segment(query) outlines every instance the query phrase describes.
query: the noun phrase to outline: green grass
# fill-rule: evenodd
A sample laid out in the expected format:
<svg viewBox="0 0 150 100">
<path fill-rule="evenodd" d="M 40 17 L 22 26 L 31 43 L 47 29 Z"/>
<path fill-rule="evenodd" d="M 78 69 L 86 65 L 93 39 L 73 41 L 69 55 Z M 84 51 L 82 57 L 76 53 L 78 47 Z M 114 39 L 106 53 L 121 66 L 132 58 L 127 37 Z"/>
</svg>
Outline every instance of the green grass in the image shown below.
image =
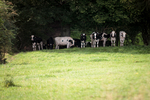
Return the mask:
<svg viewBox="0 0 150 100">
<path fill-rule="evenodd" d="M 55 50 L 47 50 L 26 52 L 22 52 L 12 56 L 9 55 L 8 59 L 8 63 L 4 65 L 0 65 L 0 100 L 149 100 L 150 96 L 150 46 L 130 46 L 128 47 L 113 47 L 85 48 L 79 49 L 81 48 L 75 48 Z M 13 83 L 12 87 L 6 84 L 6 79 L 8 83 L 9 79 Z"/>
</svg>

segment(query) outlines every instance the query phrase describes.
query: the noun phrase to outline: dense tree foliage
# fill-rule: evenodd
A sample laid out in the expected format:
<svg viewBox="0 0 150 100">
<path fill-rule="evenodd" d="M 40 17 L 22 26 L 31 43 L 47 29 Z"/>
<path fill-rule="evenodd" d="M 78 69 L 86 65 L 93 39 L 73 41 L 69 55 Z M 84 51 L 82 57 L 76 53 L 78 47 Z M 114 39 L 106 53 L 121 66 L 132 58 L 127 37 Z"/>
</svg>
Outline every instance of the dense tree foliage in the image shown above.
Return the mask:
<svg viewBox="0 0 150 100">
<path fill-rule="evenodd" d="M 12 42 L 12 38 L 13 40 L 15 33 L 16 35 L 16 29 L 17 29 L 13 23 L 14 23 L 14 20 L 12 19 L 14 15 L 16 15 L 15 11 L 12 9 L 12 3 L 8 2 L 6 2 L 2 0 L 1 2 L 0 0 L 0 64 L 4 58 L 5 54 L 5 52 L 9 50 L 10 48 L 11 50 Z"/>
<path fill-rule="evenodd" d="M 117 28 L 119 26 L 125 25 L 126 21 L 129 21 L 128 17 L 126 13 L 125 11 L 124 13 L 125 7 L 124 9 L 124 4 L 117 0 L 107 0 L 109 1 L 103 0 L 90 1 L 84 0 L 80 1 L 75 0 L 73 1 L 78 2 L 77 6 L 74 7 L 74 9 L 79 10 L 80 13 L 79 13 L 77 17 L 79 18 L 77 19 L 81 19 L 80 20 L 85 26 L 86 24 L 88 25 L 84 28 L 88 27 L 89 28 L 94 28 L 100 30 L 103 28 L 108 28 L 112 27 Z M 74 4 L 70 5 L 72 6 L 76 5 Z M 90 25 L 89 27 L 87 26 Z"/>
<path fill-rule="evenodd" d="M 15 5 L 14 9 L 18 11 L 16 12 L 20 15 L 15 17 L 16 21 L 17 20 L 16 24 L 19 28 L 19 34 L 17 35 L 17 39 L 19 40 L 18 44 L 18 48 L 20 49 L 24 47 L 25 45 L 30 44 L 30 38 L 29 38 L 31 34 L 34 34 L 43 38 L 44 38 L 44 40 L 48 38 L 47 34 L 48 35 L 55 35 L 52 33 L 55 28 L 59 28 L 57 30 L 61 29 L 64 26 L 70 26 L 72 19 L 73 18 L 72 13 L 70 10 L 68 2 L 61 0 L 9 0 Z"/>
<path fill-rule="evenodd" d="M 19 28 L 17 38 L 18 42 L 17 44 L 19 49 L 21 49 L 30 44 L 30 35 L 33 34 L 37 35 L 46 39 L 50 36 L 55 36 L 60 35 L 57 31 L 60 30 L 62 34 L 62 28 L 65 26 L 74 30 L 78 30 L 81 32 L 85 32 L 88 34 L 92 34 L 89 32 L 94 31 L 102 32 L 104 31 L 108 33 L 112 30 L 116 30 L 117 34 L 122 30 L 126 31 L 128 35 L 127 41 L 133 43 L 131 44 L 135 44 L 135 42 L 139 33 L 142 33 L 142 37 L 145 45 L 148 45 L 150 41 L 150 26 L 149 22 L 150 18 L 150 1 L 148 0 L 7 0 L 11 2 L 12 2 L 13 5 L 18 15 L 17 15 L 13 18 L 16 20 L 15 25 Z M 117 41 L 118 39 L 120 37 L 117 37 Z M 56 31 L 54 32 L 54 30 L 58 30 Z"/>
<path fill-rule="evenodd" d="M 125 1 L 127 6 L 126 7 L 128 15 L 130 19 L 129 27 L 127 28 L 131 28 L 133 29 L 129 31 L 132 32 L 132 31 L 135 32 L 136 30 L 136 33 L 132 33 L 131 38 L 135 39 L 134 38 L 136 34 L 137 35 L 138 32 L 141 32 L 142 34 L 143 41 L 145 45 L 149 45 L 150 43 L 150 12 L 149 14 L 150 10 L 150 0 L 123 0 L 124 3 Z"/>
</svg>

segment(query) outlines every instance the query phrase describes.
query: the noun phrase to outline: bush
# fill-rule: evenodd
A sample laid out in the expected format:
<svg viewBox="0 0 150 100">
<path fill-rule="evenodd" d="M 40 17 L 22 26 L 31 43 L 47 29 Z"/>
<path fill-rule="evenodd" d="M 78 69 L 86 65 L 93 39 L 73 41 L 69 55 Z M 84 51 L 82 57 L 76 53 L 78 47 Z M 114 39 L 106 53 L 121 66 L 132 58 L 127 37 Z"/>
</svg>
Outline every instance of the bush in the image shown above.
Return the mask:
<svg viewBox="0 0 150 100">
<path fill-rule="evenodd" d="M 5 63 L 6 58 L 5 60 L 4 56 L 5 58 L 5 53 L 9 51 L 10 50 L 11 50 L 12 43 L 12 39 L 14 39 L 16 32 L 17 29 L 15 25 L 13 24 L 15 21 L 11 19 L 15 14 L 14 12 L 15 12 L 12 8 L 12 3 L 4 1 L 0 1 L 0 9 L 1 7 L 0 12 L 0 63 Z"/>
<path fill-rule="evenodd" d="M 4 83 L 4 87 L 8 87 L 7 88 L 9 87 L 16 86 L 13 81 L 13 77 L 12 79 L 11 75 L 6 75 L 6 78 L 4 78 L 4 82 L 2 83 Z"/>
</svg>

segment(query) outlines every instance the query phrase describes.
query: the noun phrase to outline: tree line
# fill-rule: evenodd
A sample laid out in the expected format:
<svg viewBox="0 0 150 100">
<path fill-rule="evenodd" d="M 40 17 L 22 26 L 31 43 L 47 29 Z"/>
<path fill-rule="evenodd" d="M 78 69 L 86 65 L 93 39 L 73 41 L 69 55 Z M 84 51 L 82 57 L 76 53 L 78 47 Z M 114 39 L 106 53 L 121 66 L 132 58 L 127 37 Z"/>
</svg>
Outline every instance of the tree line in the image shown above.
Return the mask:
<svg viewBox="0 0 150 100">
<path fill-rule="evenodd" d="M 10 48 L 13 44 L 13 50 L 14 49 L 22 49 L 26 46 L 30 45 L 30 35 L 33 34 L 37 35 L 46 39 L 49 35 L 54 36 L 58 33 L 61 33 L 57 35 L 63 34 L 63 29 L 74 30 L 80 30 L 77 32 L 71 32 L 75 34 L 81 34 L 81 32 L 88 33 L 91 31 L 106 32 L 110 32 L 113 28 L 117 33 L 121 30 L 126 31 L 128 35 L 128 43 L 134 44 L 139 41 L 136 39 L 141 37 L 143 44 L 148 46 L 150 43 L 150 1 L 148 0 L 1 0 L 0 3 L 0 48 L 1 52 L 8 51 L 12 48 Z"/>
</svg>

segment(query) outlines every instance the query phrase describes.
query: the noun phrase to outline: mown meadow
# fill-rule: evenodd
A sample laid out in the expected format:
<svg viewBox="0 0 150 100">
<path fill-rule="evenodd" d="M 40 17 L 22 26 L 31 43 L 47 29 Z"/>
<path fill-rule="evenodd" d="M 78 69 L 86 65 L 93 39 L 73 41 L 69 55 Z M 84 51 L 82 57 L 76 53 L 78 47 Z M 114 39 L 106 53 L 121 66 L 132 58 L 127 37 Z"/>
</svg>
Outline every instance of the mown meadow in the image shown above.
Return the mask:
<svg viewBox="0 0 150 100">
<path fill-rule="evenodd" d="M 125 46 L 123 47 L 109 47 L 89 48 L 91 47 L 83 48 L 74 48 L 55 50 L 46 50 L 25 52 L 21 52 L 17 54 L 11 55 L 7 55 L 7 59 L 8 63 L 6 64 L 0 65 L 0 100 L 149 100 L 150 98 L 150 46 Z"/>
</svg>

